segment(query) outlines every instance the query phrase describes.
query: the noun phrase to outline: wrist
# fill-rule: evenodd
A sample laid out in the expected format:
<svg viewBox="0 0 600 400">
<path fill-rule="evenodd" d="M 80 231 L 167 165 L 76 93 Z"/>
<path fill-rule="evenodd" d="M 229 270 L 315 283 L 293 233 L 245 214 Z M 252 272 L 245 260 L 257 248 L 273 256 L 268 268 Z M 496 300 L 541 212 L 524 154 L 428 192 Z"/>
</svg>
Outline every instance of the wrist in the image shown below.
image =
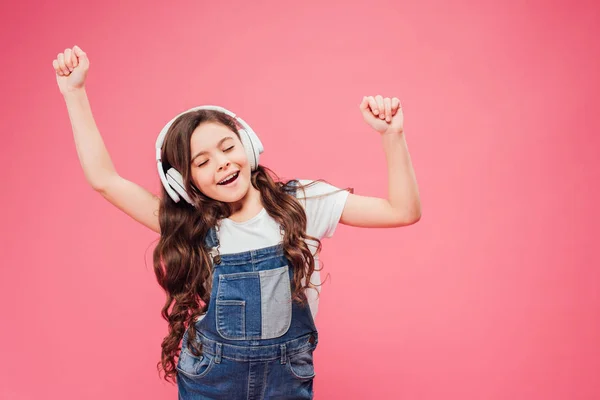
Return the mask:
<svg viewBox="0 0 600 400">
<path fill-rule="evenodd" d="M 403 127 L 397 128 L 391 128 L 391 127 L 382 133 L 382 136 L 402 136 L 403 134 Z"/>
<path fill-rule="evenodd" d="M 65 89 L 62 93 L 63 97 L 67 98 L 68 97 L 76 97 L 85 94 L 85 85 L 77 88 L 69 88 Z"/>
<path fill-rule="evenodd" d="M 402 131 L 400 132 L 387 132 L 381 135 L 381 141 L 383 148 L 386 153 L 389 151 L 395 152 L 398 147 L 406 147 L 406 142 L 405 137 Z"/>
<path fill-rule="evenodd" d="M 389 131 L 389 130 L 381 134 L 381 138 L 384 143 L 391 142 L 391 143 L 400 141 L 404 140 L 404 135 L 403 130 L 395 131 Z"/>
</svg>

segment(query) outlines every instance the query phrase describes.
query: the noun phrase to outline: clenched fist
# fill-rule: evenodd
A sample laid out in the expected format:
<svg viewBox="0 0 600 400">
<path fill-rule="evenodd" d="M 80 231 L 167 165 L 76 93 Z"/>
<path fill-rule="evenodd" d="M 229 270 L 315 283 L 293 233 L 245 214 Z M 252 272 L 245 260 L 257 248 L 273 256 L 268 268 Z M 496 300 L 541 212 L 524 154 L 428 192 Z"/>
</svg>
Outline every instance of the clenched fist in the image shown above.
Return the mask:
<svg viewBox="0 0 600 400">
<path fill-rule="evenodd" d="M 391 98 L 384 98 L 380 95 L 375 96 L 364 96 L 359 107 L 362 113 L 364 119 L 373 129 L 382 134 L 401 134 L 403 130 L 404 119 L 403 112 L 399 99 L 395 97 Z"/>
<path fill-rule="evenodd" d="M 53 62 L 53 66 L 55 70 L 57 82 L 60 90 L 63 95 L 68 92 L 83 88 L 89 68 L 89 61 L 85 52 L 76 45 L 72 49 L 68 48 L 63 53 L 59 53 Z"/>
</svg>

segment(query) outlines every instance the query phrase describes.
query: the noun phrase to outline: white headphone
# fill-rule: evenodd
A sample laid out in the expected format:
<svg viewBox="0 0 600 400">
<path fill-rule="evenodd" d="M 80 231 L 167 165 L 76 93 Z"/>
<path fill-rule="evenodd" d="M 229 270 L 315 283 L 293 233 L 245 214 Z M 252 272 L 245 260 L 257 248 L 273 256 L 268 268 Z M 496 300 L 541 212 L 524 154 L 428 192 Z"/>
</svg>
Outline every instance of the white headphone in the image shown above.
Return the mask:
<svg viewBox="0 0 600 400">
<path fill-rule="evenodd" d="M 181 197 L 188 203 L 194 207 L 193 203 L 185 188 L 181 173 L 174 168 L 170 168 L 165 172 L 163 168 L 161 157 L 163 142 L 170 127 L 177 118 L 186 113 L 199 110 L 211 110 L 221 112 L 231 117 L 242 126 L 238 131 L 241 141 L 246 153 L 252 171 L 256 170 L 259 164 L 259 156 L 264 150 L 262 143 L 256 134 L 246 122 L 227 109 L 217 106 L 206 105 L 193 108 L 181 113 L 168 122 L 161 131 L 156 142 L 156 158 L 159 175 L 162 183 L 166 191 L 175 202 L 179 202 Z"/>
</svg>

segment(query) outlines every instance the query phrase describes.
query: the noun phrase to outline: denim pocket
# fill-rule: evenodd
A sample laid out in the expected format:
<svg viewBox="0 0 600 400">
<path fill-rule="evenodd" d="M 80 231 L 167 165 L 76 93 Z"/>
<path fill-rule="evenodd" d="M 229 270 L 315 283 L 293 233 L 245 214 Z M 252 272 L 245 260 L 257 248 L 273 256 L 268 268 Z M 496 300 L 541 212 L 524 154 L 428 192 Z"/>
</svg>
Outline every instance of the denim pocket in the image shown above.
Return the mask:
<svg viewBox="0 0 600 400">
<path fill-rule="evenodd" d="M 246 327 L 245 318 L 245 301 L 231 300 L 216 300 L 217 330 L 221 336 L 227 339 L 241 339 L 245 338 L 245 325 Z"/>
<path fill-rule="evenodd" d="M 296 354 L 289 357 L 286 365 L 289 371 L 294 378 L 302 380 L 309 380 L 315 378 L 315 373 L 313 355 L 313 350 L 312 349 Z"/>
<path fill-rule="evenodd" d="M 216 305 L 216 325 L 218 333 L 225 339 L 234 340 L 247 340 L 270 339 L 279 337 L 286 333 L 290 327 L 292 315 L 291 286 L 288 265 L 278 268 L 254 272 L 225 274 L 219 275 Z"/>
<path fill-rule="evenodd" d="M 193 379 L 203 378 L 208 374 L 214 365 L 214 357 L 204 354 L 198 357 L 193 355 L 186 348 L 182 348 L 177 365 L 177 371 L 186 376 Z"/>
</svg>

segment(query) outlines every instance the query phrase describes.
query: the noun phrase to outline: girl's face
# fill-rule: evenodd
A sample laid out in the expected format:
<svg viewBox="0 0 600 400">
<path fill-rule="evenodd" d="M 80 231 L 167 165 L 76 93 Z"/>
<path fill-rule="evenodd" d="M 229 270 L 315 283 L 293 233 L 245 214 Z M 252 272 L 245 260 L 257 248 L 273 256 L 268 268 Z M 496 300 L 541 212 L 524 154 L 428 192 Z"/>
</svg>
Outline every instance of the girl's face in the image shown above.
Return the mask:
<svg viewBox="0 0 600 400">
<path fill-rule="evenodd" d="M 230 203 L 240 201 L 249 191 L 251 170 L 245 151 L 237 135 L 224 125 L 212 122 L 199 124 L 193 133 L 190 140 L 191 154 L 191 176 L 194 184 L 203 194 L 215 200 Z"/>
</svg>

